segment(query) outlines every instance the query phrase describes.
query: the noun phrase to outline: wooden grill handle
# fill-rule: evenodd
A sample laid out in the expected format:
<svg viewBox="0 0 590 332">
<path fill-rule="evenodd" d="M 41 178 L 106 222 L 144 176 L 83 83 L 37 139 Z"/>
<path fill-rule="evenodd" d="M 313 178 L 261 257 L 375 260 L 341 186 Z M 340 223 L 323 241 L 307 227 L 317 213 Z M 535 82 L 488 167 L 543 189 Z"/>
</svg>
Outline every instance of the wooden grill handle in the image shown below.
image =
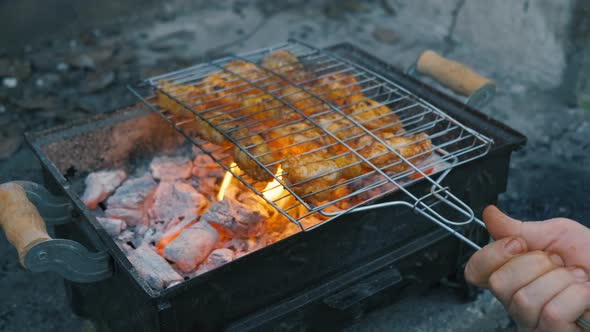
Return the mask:
<svg viewBox="0 0 590 332">
<path fill-rule="evenodd" d="M 0 185 L 0 226 L 4 231 L 7 239 L 16 249 L 18 253 L 21 265 L 26 268 L 24 262 L 24 258 L 29 249 L 35 244 L 52 239 L 47 232 L 45 223 L 34 204 L 30 202 L 23 188 L 19 185 L 15 183 L 6 183 Z"/>
<path fill-rule="evenodd" d="M 416 64 L 416 71 L 423 75 L 429 76 L 458 94 L 465 96 L 469 96 L 481 88 L 488 84 L 496 86 L 493 81 L 477 73 L 472 69 L 461 63 L 447 59 L 431 50 L 427 50 L 418 57 Z"/>
</svg>

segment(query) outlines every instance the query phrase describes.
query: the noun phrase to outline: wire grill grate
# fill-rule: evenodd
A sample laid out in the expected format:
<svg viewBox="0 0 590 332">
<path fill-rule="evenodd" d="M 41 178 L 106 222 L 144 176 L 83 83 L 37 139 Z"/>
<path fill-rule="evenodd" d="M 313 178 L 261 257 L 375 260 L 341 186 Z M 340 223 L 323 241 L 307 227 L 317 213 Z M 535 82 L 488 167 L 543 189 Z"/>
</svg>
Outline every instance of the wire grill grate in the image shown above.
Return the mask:
<svg viewBox="0 0 590 332">
<path fill-rule="evenodd" d="M 471 222 L 474 218 L 472 211 L 439 183 L 453 167 L 485 155 L 491 147 L 492 140 L 463 125 L 439 109 L 383 76 L 337 55 L 296 41 L 290 41 L 284 44 L 240 55 L 235 55 L 151 78 L 145 81 L 145 87 L 130 88 L 146 105 L 161 116 L 195 145 L 208 154 L 242 183 L 291 221 L 305 229 L 326 221 L 397 190 L 405 192 L 407 200 L 393 203 L 407 205 L 445 227 Z M 325 156 L 323 161 L 337 166 L 296 181 L 290 178 L 293 167 L 278 175 L 277 168 L 298 159 L 320 155 Z M 433 207 L 442 202 L 467 216 L 468 220 L 460 222 L 449 220 L 437 213 Z M 297 58 L 292 61 L 281 61 L 271 66 L 260 64 L 276 51 L 287 51 Z M 431 194 L 419 195 L 410 191 L 408 185 L 421 180 L 432 183 Z M 258 171 L 239 170 L 235 167 L 236 153 L 249 160 L 249 166 Z M 218 146 L 207 144 L 200 138 L 205 130 L 218 143 L 229 143 Z M 428 147 L 408 156 L 401 152 L 419 145 Z M 163 107 L 156 94 L 178 106 Z M 401 139 L 403 143 L 396 146 L 389 142 Z M 280 195 L 269 196 L 281 187 Z M 309 164 L 295 164 L 303 168 Z M 435 181 L 433 174 L 441 174 Z"/>
</svg>

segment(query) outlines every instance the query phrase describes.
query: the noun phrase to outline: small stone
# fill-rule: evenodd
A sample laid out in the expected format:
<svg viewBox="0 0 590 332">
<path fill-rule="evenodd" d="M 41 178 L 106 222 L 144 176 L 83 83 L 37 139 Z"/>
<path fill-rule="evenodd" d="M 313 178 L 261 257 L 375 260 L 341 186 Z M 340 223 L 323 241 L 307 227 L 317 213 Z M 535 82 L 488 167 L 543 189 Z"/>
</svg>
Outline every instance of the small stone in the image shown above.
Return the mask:
<svg viewBox="0 0 590 332">
<path fill-rule="evenodd" d="M 394 44 L 399 41 L 400 37 L 399 34 L 391 29 L 383 27 L 376 27 L 372 34 L 375 39 L 380 42 L 386 44 Z"/>
<path fill-rule="evenodd" d="M 32 66 L 36 71 L 51 71 L 56 69 L 56 65 L 55 58 L 52 54 L 48 54 L 45 52 L 33 54 L 29 56 Z"/>
<path fill-rule="evenodd" d="M 6 109 L 5 105 L 1 104 L 0 105 L 0 114 L 3 113 L 7 112 L 6 111 Z"/>
<path fill-rule="evenodd" d="M 17 105 L 24 110 L 34 110 L 51 109 L 55 109 L 59 108 L 60 102 L 57 97 L 47 96 L 39 96 L 35 98 L 28 98 L 24 100 L 17 101 Z"/>
<path fill-rule="evenodd" d="M 74 68 L 81 69 L 94 70 L 96 66 L 95 62 L 89 55 L 85 54 L 78 54 L 80 55 L 76 55 L 69 57 L 65 62 Z"/>
<path fill-rule="evenodd" d="M 82 88 L 82 92 L 86 93 L 90 93 L 97 92 L 103 90 L 112 84 L 115 80 L 115 76 L 114 72 L 110 71 L 109 72 L 97 73 L 93 73 L 88 76 L 85 83 Z"/>
<path fill-rule="evenodd" d="M 108 64 L 113 68 L 118 68 L 122 65 L 127 64 L 131 62 L 136 58 L 136 54 L 132 51 L 127 48 L 123 48 L 110 60 Z"/>
<path fill-rule="evenodd" d="M 61 82 L 61 78 L 58 74 L 52 73 L 48 73 L 38 77 L 35 81 L 35 84 L 38 88 L 47 90 L 51 90 L 55 89 L 60 86 Z"/>
<path fill-rule="evenodd" d="M 526 92 L 526 86 L 525 86 L 522 84 L 516 83 L 511 86 L 511 92 L 515 94 L 522 94 Z"/>
<path fill-rule="evenodd" d="M 7 137 L 1 137 L 4 135 L 0 134 L 0 160 L 7 159 L 11 157 L 20 147 L 23 141 L 23 136 L 18 134 Z"/>
<path fill-rule="evenodd" d="M 114 52 L 114 48 L 109 46 L 105 47 L 102 47 L 92 51 L 88 53 L 88 56 L 93 60 L 95 64 L 100 64 L 109 61 L 113 56 Z"/>
<path fill-rule="evenodd" d="M 57 64 L 56 69 L 59 71 L 67 71 L 69 68 L 68 64 L 64 63 L 65 62 L 61 62 Z"/>
<path fill-rule="evenodd" d="M 125 87 L 123 86 L 116 86 L 118 87 L 113 87 L 107 91 L 97 92 L 99 93 L 79 97 L 77 101 L 75 101 L 75 105 L 82 110 L 93 113 L 100 113 L 116 109 L 134 102 L 133 97 L 129 94 L 124 93 Z"/>
<path fill-rule="evenodd" d="M 168 51 L 174 49 L 181 49 L 185 47 L 187 42 L 194 40 L 194 32 L 187 30 L 178 30 L 163 35 L 155 38 L 150 42 L 148 44 L 149 49 L 153 51 Z"/>
<path fill-rule="evenodd" d="M 30 62 L 22 60 L 12 59 L 8 59 L 4 58 L 0 60 L 0 77 L 13 77 L 19 80 L 23 80 L 29 77 L 31 73 L 31 66 Z"/>
<path fill-rule="evenodd" d="M 7 88 L 15 88 L 18 84 L 18 79 L 14 77 L 5 77 L 3 80 L 3 85 Z"/>
</svg>

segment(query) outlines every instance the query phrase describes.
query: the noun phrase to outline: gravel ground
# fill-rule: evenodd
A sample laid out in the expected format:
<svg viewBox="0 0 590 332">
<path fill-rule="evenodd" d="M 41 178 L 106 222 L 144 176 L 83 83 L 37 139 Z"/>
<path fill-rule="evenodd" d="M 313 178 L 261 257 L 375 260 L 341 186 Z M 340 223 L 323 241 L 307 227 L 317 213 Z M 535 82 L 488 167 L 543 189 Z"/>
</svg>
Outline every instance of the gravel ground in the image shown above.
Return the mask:
<svg viewBox="0 0 590 332">
<path fill-rule="evenodd" d="M 84 33 L 72 40 L 55 40 L 23 50 L 23 54 L 17 58 L 0 57 L 0 61 L 11 63 L 11 71 L 0 76 L 17 78 L 16 82 L 4 79 L 0 88 L 0 182 L 23 179 L 41 182 L 39 165 L 20 138 L 21 132 L 49 127 L 96 113 L 109 111 L 134 100 L 125 89 L 126 84 L 147 76 L 185 66 L 220 54 L 254 49 L 295 37 L 319 46 L 348 40 L 401 68 L 408 67 L 423 48 L 432 48 L 471 65 L 498 82 L 497 99 L 482 112 L 508 124 L 528 136 L 529 144 L 513 156 L 507 193 L 501 196 L 500 206 L 514 216 L 531 220 L 560 216 L 590 222 L 590 173 L 587 167 L 590 162 L 590 110 L 569 109 L 557 102 L 555 95 L 536 86 L 525 76 L 514 77 L 509 70 L 468 45 L 449 42 L 444 33 L 424 31 L 397 19 L 380 6 L 352 5 L 333 7 L 278 8 L 237 2 L 205 8 L 183 17 L 173 7 L 163 11 L 150 26 L 137 23 Z M 486 291 L 472 303 L 462 303 L 451 290 L 441 287 L 424 296 L 416 296 L 370 314 L 350 327 L 349 331 L 515 331 L 501 305 Z M 1 235 L 0 243 L 0 331 L 78 331 L 82 322 L 69 311 L 60 279 L 52 273 L 30 274 L 19 267 L 16 253 Z"/>
</svg>

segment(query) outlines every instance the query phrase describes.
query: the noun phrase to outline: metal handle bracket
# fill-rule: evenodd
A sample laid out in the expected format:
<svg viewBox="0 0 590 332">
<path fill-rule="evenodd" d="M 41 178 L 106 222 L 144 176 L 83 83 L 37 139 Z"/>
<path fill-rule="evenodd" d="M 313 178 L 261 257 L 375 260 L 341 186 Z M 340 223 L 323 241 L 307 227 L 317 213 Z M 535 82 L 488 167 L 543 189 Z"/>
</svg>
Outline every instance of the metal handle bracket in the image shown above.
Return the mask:
<svg viewBox="0 0 590 332">
<path fill-rule="evenodd" d="M 0 227 L 5 231 L 7 239 L 13 244 L 19 254 L 22 266 L 33 272 L 54 271 L 66 279 L 76 282 L 96 282 L 107 278 L 112 275 L 110 255 L 104 251 L 90 252 L 78 242 L 65 239 L 54 239 L 47 233 L 46 224 L 54 225 L 68 223 L 71 219 L 72 204 L 65 198 L 52 195 L 47 189 L 37 183 L 22 181 L 16 181 L 0 185 Z"/>
</svg>

